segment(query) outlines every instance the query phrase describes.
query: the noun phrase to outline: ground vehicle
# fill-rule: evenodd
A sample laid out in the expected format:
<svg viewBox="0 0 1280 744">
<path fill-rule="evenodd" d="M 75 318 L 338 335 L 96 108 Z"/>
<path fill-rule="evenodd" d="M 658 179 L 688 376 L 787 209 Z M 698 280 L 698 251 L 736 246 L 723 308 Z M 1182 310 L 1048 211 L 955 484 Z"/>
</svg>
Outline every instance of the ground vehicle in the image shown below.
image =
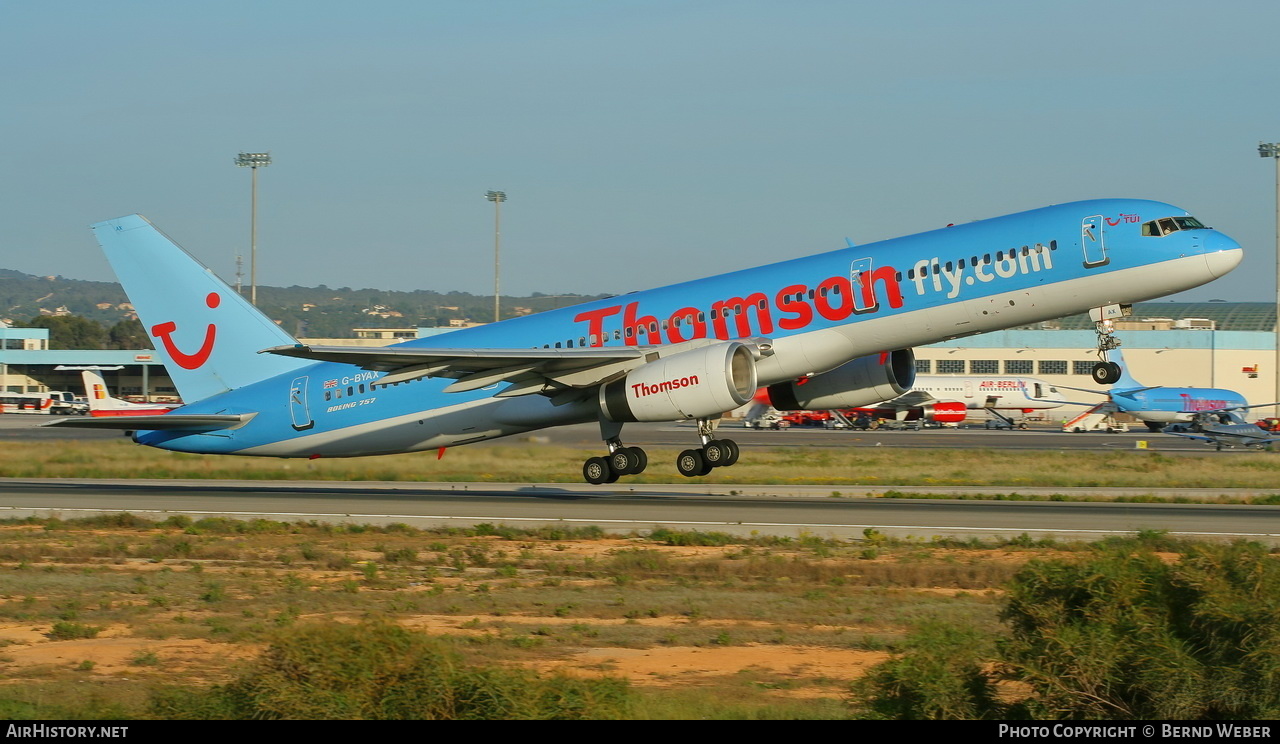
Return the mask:
<svg viewBox="0 0 1280 744">
<path fill-rule="evenodd" d="M 52 391 L 43 393 L 0 393 L 0 412 L 9 413 L 40 413 L 56 415 L 81 415 L 88 412 L 88 403 L 76 398 L 72 393 L 64 391 Z"/>
</svg>

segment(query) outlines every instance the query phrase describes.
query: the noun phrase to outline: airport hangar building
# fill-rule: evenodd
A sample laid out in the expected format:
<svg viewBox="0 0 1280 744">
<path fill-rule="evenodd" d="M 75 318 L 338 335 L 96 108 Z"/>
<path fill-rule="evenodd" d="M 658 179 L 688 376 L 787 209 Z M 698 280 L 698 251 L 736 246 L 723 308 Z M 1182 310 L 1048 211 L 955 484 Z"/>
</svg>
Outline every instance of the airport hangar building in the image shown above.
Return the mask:
<svg viewBox="0 0 1280 744">
<path fill-rule="evenodd" d="M 1145 386 L 1219 387 L 1237 391 L 1253 404 L 1280 401 L 1276 385 L 1276 305 L 1272 303 L 1192 303 L 1158 302 L 1135 304 L 1132 315 L 1113 324 L 1132 377 Z M 1042 323 L 1037 326 L 970 336 L 915 349 L 918 373 L 967 376 L 1025 375 L 1057 385 L 1098 389 L 1090 374 L 1097 359 L 1095 329 L 1086 314 Z M 11 392 L 41 392 L 61 389 L 84 395 L 79 368 L 99 367 L 113 395 L 138 400 L 176 400 L 177 392 L 154 350 L 76 350 L 48 349 L 48 330 L 32 328 L 9 328 L 0 323 L 0 390 Z M 410 329 L 356 329 L 353 339 L 303 339 L 307 343 L 376 346 L 450 331 L 449 327 Z"/>
</svg>

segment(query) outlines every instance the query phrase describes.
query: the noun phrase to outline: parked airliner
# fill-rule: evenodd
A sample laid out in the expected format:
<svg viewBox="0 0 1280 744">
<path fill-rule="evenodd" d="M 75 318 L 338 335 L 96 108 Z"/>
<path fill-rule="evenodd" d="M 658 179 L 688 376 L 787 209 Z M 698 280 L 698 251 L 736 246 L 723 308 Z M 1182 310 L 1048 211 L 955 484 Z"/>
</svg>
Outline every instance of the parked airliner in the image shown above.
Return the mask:
<svg viewBox="0 0 1280 744">
<path fill-rule="evenodd" d="M 1025 413 L 1058 407 L 1066 401 L 1054 386 L 1042 380 L 1019 376 L 1003 376 L 917 375 L 909 391 L 890 400 L 850 410 L 876 417 L 904 421 L 920 420 L 941 424 L 957 424 L 966 420 L 970 411 L 985 411 L 995 418 L 1012 425 L 1008 414 Z M 778 392 L 779 397 L 775 398 L 769 389 L 760 390 L 746 416 L 749 421 L 758 419 L 772 409 L 785 411 L 800 410 L 798 402 L 789 399 L 790 385 L 784 385 Z M 845 416 L 854 415 L 845 410 Z"/>
<path fill-rule="evenodd" d="M 1127 413 L 1142 421 L 1150 431 L 1159 432 L 1171 423 L 1188 423 L 1194 421 L 1197 413 L 1251 408 L 1244 397 L 1238 392 L 1226 389 L 1186 387 L 1144 386 L 1134 379 L 1124 361 L 1121 350 L 1117 348 L 1107 352 L 1110 361 L 1120 366 L 1121 372 L 1118 379 L 1107 391 L 1058 385 L 1064 389 L 1107 396 L 1102 403 L 1074 402 L 1075 405 L 1089 405 L 1102 411 Z"/>
<path fill-rule="evenodd" d="M 898 419 L 920 418 L 939 423 L 959 423 L 964 421 L 971 411 L 984 411 L 1008 423 L 1012 423 L 1007 414 L 1020 413 L 1024 414 L 1060 406 L 1066 400 L 1053 385 L 1038 379 L 1019 376 L 968 376 L 918 375 L 912 388 L 903 395 L 875 406 L 864 407 L 875 415 Z"/>
<path fill-rule="evenodd" d="M 93 417 L 128 416 L 138 416 L 163 414 L 177 407 L 181 404 L 157 403 L 136 403 L 111 396 L 106 387 L 105 381 L 97 369 L 82 369 L 82 377 L 86 391 L 89 415 Z"/>
<path fill-rule="evenodd" d="M 95 224 L 95 233 L 187 404 L 165 415 L 59 421 L 133 430 L 138 443 L 184 452 L 317 458 L 385 454 L 447 448 L 557 425 L 598 422 L 608 454 L 587 459 L 582 470 L 587 481 L 600 484 L 643 469 L 648 460 L 643 450 L 622 443 L 625 422 L 695 420 L 701 446 L 680 452 L 675 465 L 691 477 L 737 461 L 738 445 L 714 435 L 721 414 L 747 404 L 759 387 L 782 386 L 805 409 L 851 408 L 891 399 L 911 389 L 915 366 L 911 347 L 1159 297 L 1207 283 L 1233 269 L 1243 257 L 1239 244 L 1172 205 L 1147 200 L 1103 199 L 1058 205 L 738 271 L 379 348 L 302 345 L 137 214 Z M 1155 228 L 1160 219 L 1179 227 L 1165 235 Z"/>
</svg>

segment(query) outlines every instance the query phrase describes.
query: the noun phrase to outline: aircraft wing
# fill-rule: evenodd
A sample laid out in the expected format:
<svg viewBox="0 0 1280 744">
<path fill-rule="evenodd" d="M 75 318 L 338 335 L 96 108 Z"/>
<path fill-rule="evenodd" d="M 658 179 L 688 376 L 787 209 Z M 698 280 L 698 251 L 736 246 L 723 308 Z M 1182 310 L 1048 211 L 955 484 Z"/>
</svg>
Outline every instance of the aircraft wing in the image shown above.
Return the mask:
<svg viewBox="0 0 1280 744">
<path fill-rule="evenodd" d="M 640 365 L 658 358 L 659 353 L 653 346 L 601 347 L 570 349 L 490 349 L 314 346 L 299 344 L 267 348 L 259 352 L 312 360 L 349 364 L 367 370 L 387 373 L 372 384 L 381 386 L 426 377 L 444 377 L 458 380 L 446 388 L 445 392 L 464 392 L 503 382 L 516 383 L 498 394 L 503 397 L 543 392 L 547 390 L 590 387 L 615 378 Z"/>
<path fill-rule="evenodd" d="M 132 416 L 101 417 L 97 418 L 83 417 L 62 418 L 40 425 L 47 427 L 82 428 L 117 430 L 155 430 L 210 431 L 234 428 L 244 424 L 254 417 L 256 413 L 247 414 L 167 414 Z"/>
<path fill-rule="evenodd" d="M 1110 395 L 1113 393 L 1131 394 L 1150 390 L 1158 389 L 1164 386 L 1151 386 L 1128 388 L 1112 391 L 1075 387 L 1058 384 L 1054 384 L 1053 387 L 1057 388 L 1102 395 Z"/>
<path fill-rule="evenodd" d="M 1095 406 L 1108 401 L 1075 401 L 1051 399 L 1046 399 L 1036 398 L 1028 396 L 1028 399 L 1037 402 L 1054 403 L 1067 406 L 1079 406 L 1090 407 Z M 1118 411 L 1118 408 L 1113 408 L 1112 412 Z M 1056 387 L 1063 387 L 1054 385 Z"/>
<path fill-rule="evenodd" d="M 932 394 L 922 391 L 911 391 L 879 405 L 884 407 L 911 408 L 920 407 L 938 400 Z"/>
<path fill-rule="evenodd" d="M 1249 446 L 1257 446 L 1265 444 L 1269 444 L 1280 441 L 1280 437 L 1259 438 L 1226 433 L 1209 434 L 1178 431 L 1172 431 L 1167 428 L 1162 430 L 1162 433 L 1208 442 L 1225 444 L 1230 446 L 1234 443 Z"/>
<path fill-rule="evenodd" d="M 1110 395 L 1110 391 L 1086 388 L 1080 388 L 1057 384 L 1056 383 L 1052 386 L 1059 389 L 1064 389 L 1101 395 Z"/>
</svg>

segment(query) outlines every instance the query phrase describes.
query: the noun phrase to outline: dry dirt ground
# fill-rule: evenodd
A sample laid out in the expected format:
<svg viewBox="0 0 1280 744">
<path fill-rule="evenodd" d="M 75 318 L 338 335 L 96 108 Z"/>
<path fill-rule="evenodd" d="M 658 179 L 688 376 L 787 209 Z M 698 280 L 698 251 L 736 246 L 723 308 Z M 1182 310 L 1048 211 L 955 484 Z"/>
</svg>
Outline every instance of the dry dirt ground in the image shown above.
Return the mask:
<svg viewBox="0 0 1280 744">
<path fill-rule="evenodd" d="M 886 652 L 822 646 L 750 643 L 718 646 L 656 645 L 646 648 L 576 646 L 518 662 L 536 669 L 586 676 L 619 675 L 642 687 L 707 686 L 734 675 L 753 674 L 775 681 L 805 680 L 793 687 L 779 686 L 777 695 L 793 697 L 841 697 L 852 680 L 890 656 Z M 198 638 L 148 638 L 143 626 L 123 624 L 106 625 L 94 639 L 50 640 L 53 621 L 29 622 L 0 620 L 0 684 L 15 684 L 75 673 L 86 679 L 126 681 L 166 680 L 208 683 L 229 680 L 240 663 L 251 659 L 264 648 L 263 644 L 214 642 Z M 708 631 L 740 629 L 752 625 L 778 627 L 778 623 L 709 617 L 572 618 L 522 612 L 503 615 L 502 620 L 554 628 L 586 623 L 595 626 L 626 624 L 674 629 L 694 623 Z M 399 623 L 434 634 L 467 636 L 499 632 L 486 625 L 496 618 L 469 614 L 417 614 L 410 612 L 395 615 Z M 534 545 L 533 553 L 554 550 L 555 556 L 602 559 L 638 547 L 635 539 L 599 539 Z M 742 546 L 710 547 L 672 547 L 643 542 L 645 550 L 657 550 L 674 561 L 724 558 Z M 289 573 L 314 587 L 329 587 L 358 573 L 292 565 Z M 948 559 L 1021 564 L 1031 555 L 1026 552 L 952 550 Z M 192 561 L 150 561 L 131 559 L 111 565 L 112 571 L 149 575 L 167 565 L 189 567 Z M 431 586 L 453 586 L 478 581 L 469 571 L 433 580 Z M 297 620 L 359 621 L 358 614 L 330 613 L 300 616 Z M 207 576 L 245 572 L 234 565 L 211 561 L 203 571 Z M 102 562 L 86 562 L 83 566 L 51 561 L 58 571 L 74 572 L 82 568 L 103 569 Z M 350 545 L 347 553 L 357 560 L 372 560 L 382 554 Z M 923 586 L 905 590 L 925 594 L 955 594 L 956 588 Z M 889 555 L 857 564 L 862 567 L 899 560 Z M 584 586 L 607 584 L 601 579 L 565 579 Z M 852 622 L 831 630 L 865 631 Z M 0 604 L 21 601 L 20 595 L 0 596 Z M 165 613 L 152 613 L 146 617 L 154 623 Z M 426 585 L 400 591 L 424 591 Z M 809 624 L 807 630 L 827 627 Z M 13 567 L 0 562 L 0 570 Z"/>
<path fill-rule="evenodd" d="M 846 684 L 866 669 L 890 657 L 886 652 L 780 645 L 754 644 L 722 647 L 585 648 L 566 658 L 529 665 L 543 671 L 556 671 L 585 676 L 623 676 L 636 685 L 671 687 L 693 685 L 749 671 L 763 672 L 775 678 L 826 679 L 831 684 L 784 691 L 793 696 L 816 696 L 840 694 Z M 56 641 L 45 637 L 51 626 L 33 626 L 29 624 L 1 624 L 0 640 L 10 643 L 3 650 L 5 683 L 22 683 L 52 668 L 73 668 L 89 662 L 92 668 L 83 670 L 94 677 L 141 679 L 154 676 L 134 660 L 150 654 L 165 667 L 167 675 L 209 680 L 224 678 L 232 663 L 250 659 L 263 649 L 257 644 L 231 645 L 199 639 L 156 640 L 129 636 L 127 627 L 106 628 L 96 638 Z M 405 618 L 402 624 L 434 634 L 477 634 L 486 632 L 459 627 L 475 620 L 469 617 L 428 615 Z M 550 617 L 521 618 L 547 625 L 580 621 Z M 652 618 L 636 621 L 644 625 L 673 625 L 678 621 Z"/>
</svg>

